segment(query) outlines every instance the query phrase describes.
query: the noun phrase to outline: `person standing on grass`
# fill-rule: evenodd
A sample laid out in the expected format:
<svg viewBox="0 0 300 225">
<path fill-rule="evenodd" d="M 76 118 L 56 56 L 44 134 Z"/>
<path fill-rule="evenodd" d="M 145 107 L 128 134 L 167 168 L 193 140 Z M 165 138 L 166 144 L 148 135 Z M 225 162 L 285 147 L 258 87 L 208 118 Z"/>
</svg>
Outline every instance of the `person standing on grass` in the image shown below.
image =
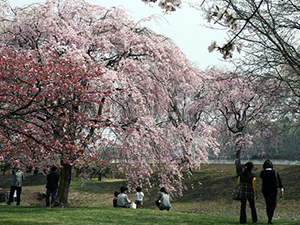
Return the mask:
<svg viewBox="0 0 300 225">
<path fill-rule="evenodd" d="M 19 206 L 20 204 L 20 198 L 22 189 L 22 185 L 24 178 L 24 173 L 21 171 L 20 166 L 15 166 L 17 167 L 12 170 L 12 179 L 11 186 L 10 190 L 9 199 L 7 203 L 7 205 L 10 205 L 13 201 L 13 196 L 16 190 L 17 196 L 17 201 L 16 205 Z"/>
<path fill-rule="evenodd" d="M 46 189 L 47 187 L 46 196 L 46 207 L 50 207 L 50 195 L 51 197 L 51 205 L 53 204 L 56 198 L 56 193 L 58 188 L 59 176 L 56 171 L 57 171 L 57 167 L 56 166 L 52 166 L 48 175 L 47 176 L 47 182 Z"/>
<path fill-rule="evenodd" d="M 166 190 L 165 186 L 164 188 L 163 186 L 160 190 L 160 191 L 157 201 L 156 199 L 156 204 L 159 209 L 161 210 L 165 210 L 170 211 L 171 207 L 170 200 L 171 202 L 170 196 Z"/>
<path fill-rule="evenodd" d="M 263 165 L 263 169 L 265 169 L 260 173 L 260 177 L 262 180 L 262 189 L 263 195 L 265 199 L 266 204 L 266 208 L 268 219 L 268 224 L 273 224 L 272 221 L 277 202 L 277 188 L 280 188 L 281 192 L 281 197 L 283 197 L 284 191 L 282 181 L 277 171 L 273 170 L 273 164 L 270 160 L 266 160 Z"/>
<path fill-rule="evenodd" d="M 258 221 L 257 216 L 254 199 L 254 192 L 256 196 L 256 199 L 258 199 L 258 196 L 256 183 L 256 179 L 253 173 L 252 174 L 253 164 L 252 162 L 246 162 L 244 170 L 238 178 L 237 182 L 240 187 L 240 191 L 239 196 L 241 199 L 240 220 L 240 224 L 244 224 L 247 223 L 246 209 L 247 199 L 250 205 L 252 218 L 252 222 L 255 223 Z"/>
<path fill-rule="evenodd" d="M 136 190 L 136 196 L 135 194 L 136 198 L 135 203 L 136 204 L 136 208 L 141 209 L 142 209 L 143 204 L 143 200 L 144 194 L 142 191 L 142 188 L 141 187 L 137 187 Z"/>
<path fill-rule="evenodd" d="M 117 198 L 117 207 L 126 208 L 130 208 L 131 201 L 128 199 L 127 192 L 128 188 L 123 186 L 120 189 L 120 193 Z"/>
</svg>

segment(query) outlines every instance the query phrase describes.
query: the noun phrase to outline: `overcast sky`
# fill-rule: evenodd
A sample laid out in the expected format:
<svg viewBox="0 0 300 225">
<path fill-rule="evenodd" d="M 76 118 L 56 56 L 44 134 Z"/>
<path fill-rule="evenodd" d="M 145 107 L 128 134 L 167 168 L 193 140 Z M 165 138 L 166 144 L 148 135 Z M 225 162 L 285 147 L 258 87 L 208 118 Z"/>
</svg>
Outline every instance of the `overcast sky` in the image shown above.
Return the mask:
<svg viewBox="0 0 300 225">
<path fill-rule="evenodd" d="M 192 62 L 196 64 L 201 70 L 205 70 L 208 66 L 219 65 L 226 65 L 227 63 L 222 62 L 222 58 L 219 52 L 208 53 L 208 47 L 213 40 L 216 40 L 218 44 L 224 43 L 226 35 L 224 30 L 213 30 L 205 27 L 207 24 L 200 12 L 188 6 L 185 2 L 196 2 L 196 0 L 183 0 L 183 7 L 175 12 L 166 15 L 160 7 L 156 4 L 149 5 L 144 3 L 140 0 L 84 0 L 87 2 L 108 7 L 112 7 L 112 6 L 124 8 L 134 21 L 138 21 L 141 19 L 149 16 L 155 14 L 157 19 L 149 22 L 144 22 L 143 25 L 150 28 L 156 32 L 156 33 L 164 35 L 170 38 L 176 43 Z M 5 0 L 9 1 L 12 7 L 21 7 L 33 3 L 42 3 L 46 0 Z"/>
</svg>

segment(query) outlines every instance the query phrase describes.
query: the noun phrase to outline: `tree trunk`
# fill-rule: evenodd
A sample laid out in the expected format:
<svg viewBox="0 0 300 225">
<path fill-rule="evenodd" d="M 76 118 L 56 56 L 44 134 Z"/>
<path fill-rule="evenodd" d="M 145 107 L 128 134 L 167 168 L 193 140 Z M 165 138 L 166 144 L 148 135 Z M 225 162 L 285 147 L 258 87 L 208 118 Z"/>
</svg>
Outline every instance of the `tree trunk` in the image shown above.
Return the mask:
<svg viewBox="0 0 300 225">
<path fill-rule="evenodd" d="M 91 173 L 90 174 L 90 180 L 92 180 L 95 173 L 96 172 L 95 169 L 92 169 Z"/>
<path fill-rule="evenodd" d="M 237 139 L 238 139 L 235 144 L 235 150 L 236 154 L 235 155 L 235 160 L 236 170 L 237 176 L 240 176 L 243 171 L 243 167 L 242 167 L 240 158 L 242 147 L 241 139 L 238 138 L 238 137 L 243 134 L 239 134 L 238 136 L 237 134 Z"/>
<path fill-rule="evenodd" d="M 243 170 L 240 159 L 240 150 L 236 151 L 236 156 L 235 160 L 236 170 L 237 176 L 241 176 L 240 175 L 243 171 Z"/>
<path fill-rule="evenodd" d="M 72 166 L 68 164 L 64 163 L 62 163 L 62 167 L 60 177 L 58 192 L 57 193 L 57 197 L 54 204 L 51 206 L 66 207 L 68 206 L 68 194 L 71 181 L 71 176 Z"/>
</svg>

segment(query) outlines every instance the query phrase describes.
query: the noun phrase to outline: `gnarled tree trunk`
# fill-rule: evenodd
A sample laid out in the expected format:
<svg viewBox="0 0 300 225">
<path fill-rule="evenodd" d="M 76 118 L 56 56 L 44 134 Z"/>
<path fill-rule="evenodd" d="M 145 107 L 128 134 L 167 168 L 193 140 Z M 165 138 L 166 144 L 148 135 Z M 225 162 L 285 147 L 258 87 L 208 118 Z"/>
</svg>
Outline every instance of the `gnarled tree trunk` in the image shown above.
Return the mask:
<svg viewBox="0 0 300 225">
<path fill-rule="evenodd" d="M 71 178 L 72 166 L 68 164 L 64 163 L 62 163 L 62 167 L 60 177 L 59 186 L 57 194 L 57 197 L 53 206 L 66 207 L 68 206 L 68 194 L 71 181 Z"/>
<path fill-rule="evenodd" d="M 238 134 L 237 137 L 237 139 L 235 143 L 235 160 L 236 170 L 237 176 L 240 176 L 243 171 L 243 167 L 242 167 L 240 158 L 242 147 L 242 139 L 240 139 L 240 136 L 243 134 Z"/>
</svg>

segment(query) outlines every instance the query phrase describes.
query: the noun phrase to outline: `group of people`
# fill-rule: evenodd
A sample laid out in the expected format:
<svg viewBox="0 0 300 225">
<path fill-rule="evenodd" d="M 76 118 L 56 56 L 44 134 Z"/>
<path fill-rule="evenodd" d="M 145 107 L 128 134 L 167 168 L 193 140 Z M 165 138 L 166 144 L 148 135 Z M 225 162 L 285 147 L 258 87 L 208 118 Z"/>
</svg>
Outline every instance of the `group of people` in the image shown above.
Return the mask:
<svg viewBox="0 0 300 225">
<path fill-rule="evenodd" d="M 9 198 L 7 204 L 7 205 L 11 205 L 13 201 L 14 195 L 16 191 L 16 205 L 19 206 L 20 204 L 20 199 L 24 178 L 25 180 L 24 174 L 21 170 L 20 166 L 16 166 L 12 171 L 12 180 L 10 190 Z M 59 174 L 57 172 L 57 168 L 56 166 L 52 166 L 49 173 L 47 174 L 46 195 L 45 199 L 46 203 L 46 207 L 50 207 L 50 204 L 52 205 L 54 202 L 56 198 L 56 194 L 58 187 L 59 178 Z M 51 198 L 51 202 L 50 202 L 50 198 Z"/>
<path fill-rule="evenodd" d="M 254 199 L 258 197 L 256 178 L 252 171 L 254 166 L 252 162 L 246 162 L 244 170 L 238 177 L 237 183 L 240 187 L 239 196 L 241 200 L 240 221 L 241 225 L 247 223 L 246 206 L 247 201 L 249 202 L 251 210 L 252 222 L 255 223 L 258 221 Z M 270 160 L 266 160 L 263 165 L 263 169 L 260 174 L 260 178 L 262 179 L 262 191 L 266 204 L 266 208 L 268 219 L 268 224 L 273 224 L 272 221 L 277 201 L 277 189 L 280 188 L 280 193 L 282 198 L 284 193 L 282 181 L 279 174 L 276 170 L 273 170 L 273 164 Z M 9 206 L 13 201 L 14 194 L 16 191 L 16 205 L 20 205 L 20 199 L 24 177 L 24 173 L 21 171 L 20 166 L 16 166 L 12 172 L 12 179 L 8 203 Z M 47 175 L 46 208 L 53 204 L 56 198 L 56 193 L 58 186 L 59 176 L 57 172 L 57 167 L 53 166 Z M 114 195 L 113 206 L 123 208 L 129 208 L 132 203 L 127 196 L 128 187 L 121 186 L 120 192 L 116 191 Z M 172 208 L 170 203 L 171 199 L 165 187 L 162 187 L 156 202 L 157 207 L 161 210 L 166 210 L 168 211 Z M 136 208 L 141 209 L 143 206 L 143 200 L 144 194 L 141 187 L 136 188 L 135 200 Z M 49 201 L 51 196 L 51 202 Z"/>
<path fill-rule="evenodd" d="M 116 191 L 115 191 L 114 195 L 115 197 L 113 200 L 113 207 L 126 208 L 130 208 L 130 206 L 134 203 L 129 200 L 127 193 L 128 188 L 123 186 L 120 188 L 120 192 Z M 160 190 L 160 192 L 156 202 L 157 207 L 161 210 L 165 210 L 170 211 L 171 207 L 171 202 L 170 204 L 171 199 L 170 196 L 167 191 L 163 186 Z M 136 190 L 135 198 L 135 202 L 136 208 L 141 209 L 142 209 L 143 204 L 143 200 L 144 194 L 141 187 L 137 187 Z"/>
<path fill-rule="evenodd" d="M 254 198 L 258 199 L 258 195 L 255 175 L 252 172 L 254 166 L 252 162 L 246 162 L 244 170 L 238 177 L 237 184 L 240 186 L 239 197 L 241 199 L 240 224 L 244 224 L 247 223 L 246 210 L 246 204 L 248 200 L 251 210 L 252 223 L 256 223 L 258 220 L 256 211 Z M 273 169 L 273 164 L 270 160 L 266 160 L 263 165 L 263 169 L 260 174 L 260 178 L 262 179 L 262 191 L 266 204 L 266 208 L 268 220 L 268 224 L 273 224 L 272 221 L 277 201 L 277 193 L 278 195 L 277 189 L 280 188 L 280 194 L 282 198 L 284 191 L 282 181 L 277 171 Z"/>
<path fill-rule="evenodd" d="M 256 223 L 258 220 L 255 205 L 254 198 L 258 199 L 258 195 L 255 175 L 252 172 L 254 166 L 252 162 L 246 162 L 244 170 L 238 177 L 237 183 L 240 187 L 239 192 L 239 199 L 241 199 L 240 224 L 244 224 L 247 223 L 246 208 L 246 204 L 248 200 L 251 209 L 252 223 Z M 279 174 L 276 170 L 273 170 L 273 164 L 270 160 L 266 160 L 263 165 L 263 169 L 260 174 L 260 178 L 262 179 L 262 191 L 266 204 L 266 208 L 268 219 L 268 224 L 273 224 L 272 221 L 277 202 L 277 189 L 280 188 L 280 193 L 282 198 L 284 191 L 282 181 Z M 132 203 L 128 198 L 127 193 L 128 187 L 120 187 L 121 194 L 117 191 L 114 193 L 115 197 L 113 201 L 113 207 L 129 208 Z M 160 210 L 165 210 L 169 211 L 171 208 L 170 200 L 171 202 L 170 196 L 164 187 L 161 187 L 159 195 L 155 203 Z M 136 208 L 142 208 L 143 204 L 143 200 L 144 194 L 140 186 L 136 188 L 135 200 Z"/>
</svg>

